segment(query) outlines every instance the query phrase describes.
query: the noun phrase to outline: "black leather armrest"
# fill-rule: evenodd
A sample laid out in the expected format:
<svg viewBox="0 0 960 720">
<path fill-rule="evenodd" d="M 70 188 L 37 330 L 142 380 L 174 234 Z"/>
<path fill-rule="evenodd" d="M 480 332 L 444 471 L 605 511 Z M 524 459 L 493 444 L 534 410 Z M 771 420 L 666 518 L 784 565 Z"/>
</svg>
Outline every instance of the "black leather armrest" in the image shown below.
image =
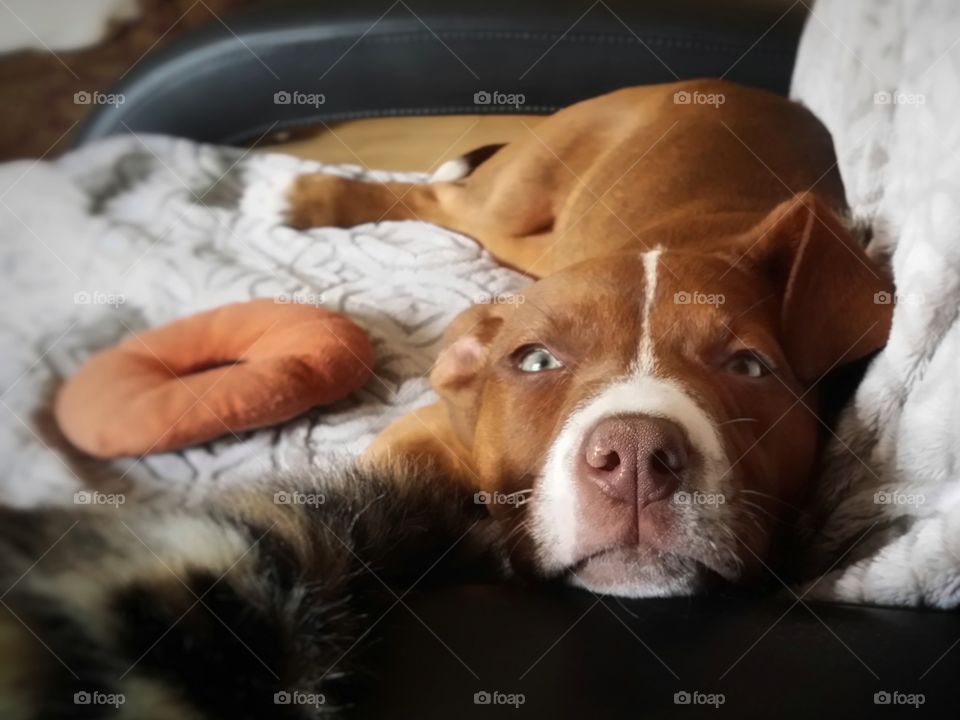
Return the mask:
<svg viewBox="0 0 960 720">
<path fill-rule="evenodd" d="M 393 609 L 374 630 L 384 636 L 372 668 L 375 673 L 352 718 L 482 719 L 501 718 L 638 720 L 648 718 L 737 718 L 821 719 L 955 717 L 957 708 L 956 676 L 960 665 L 960 617 L 958 613 L 816 604 L 805 601 L 732 597 L 720 594 L 705 597 L 624 601 L 571 590 L 555 593 L 510 587 L 472 586 L 415 593 Z"/>
<path fill-rule="evenodd" d="M 112 91 L 125 94 L 124 104 L 97 108 L 76 135 L 76 144 L 126 131 L 167 133 L 202 141 L 231 144 L 257 138 L 266 131 L 352 118 L 403 115 L 496 112 L 548 113 L 577 101 L 620 87 L 704 76 L 721 77 L 786 93 L 804 15 L 802 4 L 785 13 L 781 7 L 721 11 L 711 0 L 678 0 L 668 3 L 604 0 L 592 4 L 580 0 L 341 0 L 332 3 L 294 2 L 231 15 L 188 34 L 140 61 Z M 523 103 L 484 102 L 484 94 L 523 95 Z"/>
</svg>

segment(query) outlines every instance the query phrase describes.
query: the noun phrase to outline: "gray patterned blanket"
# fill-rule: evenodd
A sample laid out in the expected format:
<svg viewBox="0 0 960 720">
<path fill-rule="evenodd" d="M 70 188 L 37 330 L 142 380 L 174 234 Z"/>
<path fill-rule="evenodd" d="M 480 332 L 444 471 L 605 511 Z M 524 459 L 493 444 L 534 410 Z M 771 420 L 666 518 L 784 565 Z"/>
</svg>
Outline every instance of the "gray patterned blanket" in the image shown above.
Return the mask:
<svg viewBox="0 0 960 720">
<path fill-rule="evenodd" d="M 0 348 L 0 452 L 7 482 L 0 484 L 0 501 L 12 504 L 69 503 L 81 485 L 132 498 L 170 488 L 187 497 L 269 470 L 319 467 L 356 456 L 387 423 L 433 398 L 426 378 L 443 331 L 457 312 L 482 298 L 518 290 L 528 282 L 520 275 L 497 265 L 471 239 L 422 223 L 385 223 L 344 230 L 326 227 L 302 233 L 243 209 L 267 205 L 293 174 L 321 170 L 320 165 L 285 156 L 257 154 L 160 137 L 123 137 L 89 146 L 54 161 L 12 163 L 0 167 Z M 293 302 L 317 303 L 348 315 L 373 335 L 377 361 L 375 376 L 362 391 L 335 406 L 320 408 L 288 423 L 178 452 L 108 463 L 87 460 L 70 449 L 58 434 L 50 412 L 52 393 L 93 352 L 131 334 L 214 306 L 255 297 L 276 297 Z M 351 166 L 325 170 L 360 177 L 388 177 Z"/>
</svg>

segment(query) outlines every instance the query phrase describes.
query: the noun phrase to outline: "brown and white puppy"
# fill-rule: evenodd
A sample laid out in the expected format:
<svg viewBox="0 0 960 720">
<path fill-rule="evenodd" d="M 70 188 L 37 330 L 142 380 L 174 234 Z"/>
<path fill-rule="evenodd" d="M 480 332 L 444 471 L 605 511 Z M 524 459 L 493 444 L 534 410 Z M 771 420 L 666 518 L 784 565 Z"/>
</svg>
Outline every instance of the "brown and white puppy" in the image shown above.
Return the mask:
<svg viewBox="0 0 960 720">
<path fill-rule="evenodd" d="M 440 461 L 489 503 L 490 512 L 508 525 L 515 563 L 541 576 L 562 578 L 595 591 L 634 596 L 683 594 L 697 591 L 711 576 L 747 581 L 766 561 L 779 530 L 811 486 L 822 426 L 816 386 L 827 373 L 881 349 L 889 331 L 891 306 L 876 299 L 893 288 L 838 217 L 845 203 L 829 134 L 808 111 L 780 97 L 719 81 L 694 82 L 626 89 L 564 109 L 532 129 L 530 139 L 505 146 L 464 178 L 427 184 L 365 183 L 322 175 L 301 176 L 289 194 L 291 223 L 303 226 L 421 218 L 470 235 L 505 263 L 539 278 L 516 303 L 474 305 L 453 322 L 431 377 L 442 402 L 388 428 L 371 449 L 368 459 L 427 455 Z"/>
</svg>

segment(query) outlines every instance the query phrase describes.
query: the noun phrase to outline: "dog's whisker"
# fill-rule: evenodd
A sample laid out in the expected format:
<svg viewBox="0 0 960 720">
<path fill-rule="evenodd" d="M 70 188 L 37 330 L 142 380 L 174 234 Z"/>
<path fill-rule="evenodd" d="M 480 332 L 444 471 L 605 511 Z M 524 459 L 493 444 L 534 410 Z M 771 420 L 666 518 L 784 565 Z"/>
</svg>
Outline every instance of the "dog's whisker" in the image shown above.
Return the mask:
<svg viewBox="0 0 960 720">
<path fill-rule="evenodd" d="M 763 532 L 764 530 L 759 517 L 752 511 L 748 509 L 744 509 L 741 516 L 749 520 L 755 525 L 757 529 Z"/>
<path fill-rule="evenodd" d="M 739 492 L 758 496 L 781 504 L 803 515 L 809 514 L 801 508 L 771 494 L 759 491 L 745 488 L 741 488 Z"/>
<path fill-rule="evenodd" d="M 758 504 L 748 500 L 741 498 L 741 505 L 744 512 L 751 512 L 748 508 L 761 512 L 766 516 L 775 522 L 779 522 L 779 519 L 775 515 L 765 508 Z"/>
<path fill-rule="evenodd" d="M 774 523 L 790 528 L 796 527 L 796 523 L 790 522 L 783 518 L 777 516 L 761 506 L 755 503 L 745 500 L 741 498 L 741 511 L 744 516 L 749 516 L 754 514 L 753 510 L 748 510 L 748 506 L 764 513 Z"/>
<path fill-rule="evenodd" d="M 716 527 L 726 535 L 730 539 L 730 543 L 725 545 L 722 549 L 725 554 L 729 554 L 731 560 L 736 568 L 738 573 L 742 571 L 744 566 L 744 560 L 737 554 L 736 549 L 738 542 L 737 536 L 727 523 L 718 520 Z"/>
<path fill-rule="evenodd" d="M 510 498 L 529 494 L 534 492 L 534 488 L 532 487 L 526 489 L 518 490 L 510 493 L 504 496 Z"/>
<path fill-rule="evenodd" d="M 526 529 L 526 520 L 521 520 L 513 529 L 509 531 L 507 535 L 503 540 L 503 545 L 506 549 L 506 553 L 509 557 L 524 538 L 523 530 Z"/>
<path fill-rule="evenodd" d="M 758 418 L 743 417 L 741 418 L 736 418 L 726 421 L 719 423 L 716 427 L 721 427 L 727 425 L 736 423 L 749 422 L 759 422 Z"/>
</svg>

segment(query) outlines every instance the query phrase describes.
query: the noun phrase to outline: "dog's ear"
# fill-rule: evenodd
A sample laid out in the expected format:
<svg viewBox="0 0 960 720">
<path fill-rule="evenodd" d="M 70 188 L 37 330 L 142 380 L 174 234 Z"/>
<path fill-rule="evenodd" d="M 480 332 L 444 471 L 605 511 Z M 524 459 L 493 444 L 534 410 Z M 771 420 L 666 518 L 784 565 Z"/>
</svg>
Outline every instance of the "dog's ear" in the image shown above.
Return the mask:
<svg viewBox="0 0 960 720">
<path fill-rule="evenodd" d="M 479 396 L 483 384 L 482 371 L 488 362 L 490 347 L 504 321 L 505 313 L 510 311 L 504 304 L 474 304 L 455 318 L 444 335 L 444 343 L 430 376 L 433 387 L 445 402 L 456 434 L 468 448 L 472 446 L 472 436 L 478 414 Z"/>
<path fill-rule="evenodd" d="M 839 217 L 813 192 L 804 192 L 777 207 L 747 238 L 751 246 L 748 254 L 772 275 L 782 292 L 781 319 L 781 338 L 785 352 L 797 377 L 805 383 L 811 384 L 833 369 L 860 359 L 883 347 L 887 340 L 891 326 L 893 285 L 885 273 L 872 262 Z"/>
</svg>

